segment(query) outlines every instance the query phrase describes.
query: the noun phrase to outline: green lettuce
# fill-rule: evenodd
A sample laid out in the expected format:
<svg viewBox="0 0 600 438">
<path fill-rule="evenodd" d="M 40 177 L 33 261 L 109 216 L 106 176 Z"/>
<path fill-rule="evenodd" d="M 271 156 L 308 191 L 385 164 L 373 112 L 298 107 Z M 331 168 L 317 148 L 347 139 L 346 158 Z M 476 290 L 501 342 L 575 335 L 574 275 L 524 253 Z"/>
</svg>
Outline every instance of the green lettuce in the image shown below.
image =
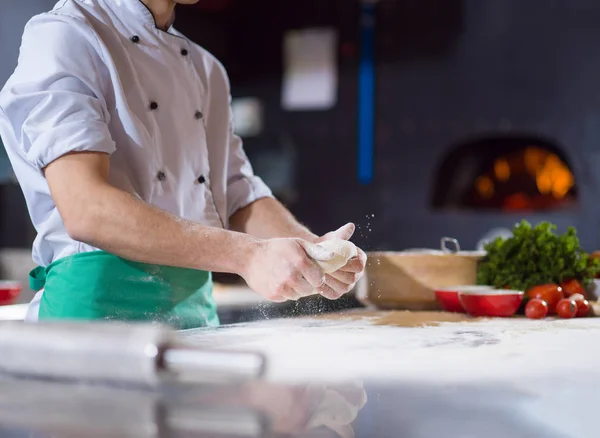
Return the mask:
<svg viewBox="0 0 600 438">
<path fill-rule="evenodd" d="M 484 246 L 487 254 L 478 267 L 477 278 L 477 284 L 525 291 L 536 285 L 552 283 L 558 284 L 566 279 L 577 279 L 585 285 L 589 284 L 600 271 L 600 260 L 589 258 L 589 254 L 581 249 L 579 240 L 573 227 L 569 227 L 565 233 L 561 235 L 555 234 L 556 227 L 548 222 L 543 222 L 533 227 L 526 220 L 514 226 L 512 237 L 507 239 L 503 238 L 498 238 Z"/>
</svg>

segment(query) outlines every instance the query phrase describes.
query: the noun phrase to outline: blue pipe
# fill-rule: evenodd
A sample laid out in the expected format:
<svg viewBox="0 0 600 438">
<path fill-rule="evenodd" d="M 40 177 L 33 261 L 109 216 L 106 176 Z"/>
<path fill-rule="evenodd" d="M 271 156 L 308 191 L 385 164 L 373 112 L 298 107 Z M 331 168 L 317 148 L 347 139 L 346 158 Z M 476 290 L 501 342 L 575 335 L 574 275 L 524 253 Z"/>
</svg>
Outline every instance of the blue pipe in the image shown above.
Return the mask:
<svg viewBox="0 0 600 438">
<path fill-rule="evenodd" d="M 364 2 L 362 6 L 361 23 L 361 53 L 359 69 L 358 134 L 358 179 L 361 184 L 368 184 L 373 180 L 374 166 L 374 145 L 375 135 L 374 131 L 375 115 L 375 73 L 374 58 L 375 4 L 371 2 Z"/>
</svg>

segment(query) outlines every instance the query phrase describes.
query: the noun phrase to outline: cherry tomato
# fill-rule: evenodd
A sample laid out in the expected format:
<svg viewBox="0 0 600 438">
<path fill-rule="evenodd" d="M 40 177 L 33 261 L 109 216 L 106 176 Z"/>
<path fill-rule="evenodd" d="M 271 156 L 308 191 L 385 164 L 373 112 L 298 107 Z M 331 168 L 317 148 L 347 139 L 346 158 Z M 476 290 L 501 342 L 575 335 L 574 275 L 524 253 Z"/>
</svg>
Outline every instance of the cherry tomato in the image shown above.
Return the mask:
<svg viewBox="0 0 600 438">
<path fill-rule="evenodd" d="M 543 285 L 535 286 L 527 291 L 526 295 L 529 299 L 538 298 L 546 302 L 548 306 L 548 314 L 552 315 L 556 314 L 556 306 L 559 301 L 564 298 L 564 295 L 561 288 L 555 284 L 547 284 Z"/>
<path fill-rule="evenodd" d="M 585 317 L 589 316 L 590 310 L 590 305 L 583 295 L 579 294 L 575 294 L 571 296 L 568 298 L 575 301 L 577 306 L 577 310 L 576 317 Z"/>
<path fill-rule="evenodd" d="M 525 308 L 525 314 L 528 318 L 533 319 L 541 319 L 547 316 L 548 310 L 548 306 L 546 302 L 538 298 L 534 298 L 529 300 Z"/>
<path fill-rule="evenodd" d="M 557 312 L 560 317 L 566 319 L 575 317 L 577 313 L 577 303 L 569 298 L 564 298 L 559 301 L 556 307 Z"/>
<path fill-rule="evenodd" d="M 575 279 L 570 279 L 562 282 L 560 285 L 563 291 L 565 297 L 569 297 L 575 294 L 580 294 L 586 297 L 585 289 L 579 281 Z"/>
</svg>

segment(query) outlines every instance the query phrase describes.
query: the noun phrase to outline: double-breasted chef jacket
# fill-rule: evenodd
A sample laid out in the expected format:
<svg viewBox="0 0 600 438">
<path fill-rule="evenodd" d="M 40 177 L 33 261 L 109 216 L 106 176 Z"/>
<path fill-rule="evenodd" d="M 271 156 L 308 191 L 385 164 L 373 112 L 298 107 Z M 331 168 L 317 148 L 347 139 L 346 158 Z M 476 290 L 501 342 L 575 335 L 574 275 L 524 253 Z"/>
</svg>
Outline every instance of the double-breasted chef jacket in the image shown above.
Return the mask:
<svg viewBox="0 0 600 438">
<path fill-rule="evenodd" d="M 168 31 L 158 29 L 151 13 L 140 0 L 60 0 L 52 11 L 33 17 L 25 28 L 17 68 L 0 93 L 0 132 L 16 175 L 21 185 L 33 223 L 38 233 L 33 249 L 33 260 L 42 267 L 64 257 L 97 249 L 68 236 L 43 174 L 43 168 L 61 156 L 74 151 L 92 151 L 110 154 L 110 184 L 177 216 L 209 226 L 227 228 L 229 219 L 235 211 L 261 198 L 272 196 L 269 188 L 255 175 L 242 147 L 242 141 L 233 133 L 229 80 L 223 67 L 212 55 L 171 27 Z"/>
</svg>

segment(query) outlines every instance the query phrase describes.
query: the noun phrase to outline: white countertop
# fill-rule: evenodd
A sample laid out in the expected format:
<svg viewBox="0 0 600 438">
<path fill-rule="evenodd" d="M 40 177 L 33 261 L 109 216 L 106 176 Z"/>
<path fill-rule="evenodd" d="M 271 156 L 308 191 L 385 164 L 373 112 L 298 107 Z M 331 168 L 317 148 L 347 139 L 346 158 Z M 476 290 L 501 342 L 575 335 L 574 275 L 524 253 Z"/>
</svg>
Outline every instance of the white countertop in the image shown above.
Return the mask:
<svg viewBox="0 0 600 438">
<path fill-rule="evenodd" d="M 0 321 L 19 321 L 24 319 L 27 311 L 28 304 L 16 304 L 18 305 L 0 306 Z"/>
<path fill-rule="evenodd" d="M 529 378 L 549 377 L 563 380 L 578 376 L 594 376 L 596 382 L 600 381 L 600 349 L 594 347 L 600 341 L 600 318 L 586 318 L 567 320 L 530 320 L 523 318 L 493 319 L 451 323 L 441 323 L 437 326 L 415 327 L 401 327 L 377 325 L 377 318 L 371 317 L 358 318 L 349 317 L 340 319 L 298 318 L 255 322 L 222 327 L 215 329 L 201 329 L 182 332 L 194 345 L 240 350 L 257 350 L 267 354 L 269 365 L 269 378 L 280 381 L 301 380 L 394 379 L 423 380 L 440 382 L 475 381 L 525 381 Z"/>
</svg>

